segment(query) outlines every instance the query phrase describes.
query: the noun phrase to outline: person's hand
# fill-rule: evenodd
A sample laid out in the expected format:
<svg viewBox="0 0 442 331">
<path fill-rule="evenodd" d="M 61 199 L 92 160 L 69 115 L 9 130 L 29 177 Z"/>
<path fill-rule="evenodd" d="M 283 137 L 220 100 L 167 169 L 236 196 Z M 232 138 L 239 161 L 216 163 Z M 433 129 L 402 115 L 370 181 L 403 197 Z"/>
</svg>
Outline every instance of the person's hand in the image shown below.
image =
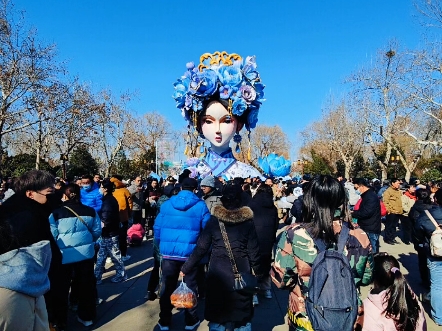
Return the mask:
<svg viewBox="0 0 442 331">
<path fill-rule="evenodd" d="M 183 278 L 185 275 L 181 270 L 179 276 Z"/>
</svg>

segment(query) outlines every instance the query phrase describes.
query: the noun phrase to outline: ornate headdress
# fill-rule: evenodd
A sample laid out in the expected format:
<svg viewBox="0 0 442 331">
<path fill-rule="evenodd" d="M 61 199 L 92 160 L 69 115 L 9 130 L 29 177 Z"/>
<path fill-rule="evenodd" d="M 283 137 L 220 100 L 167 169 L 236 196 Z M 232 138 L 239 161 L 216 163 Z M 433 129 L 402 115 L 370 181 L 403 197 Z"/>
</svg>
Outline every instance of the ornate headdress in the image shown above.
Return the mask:
<svg viewBox="0 0 442 331">
<path fill-rule="evenodd" d="M 203 108 L 203 104 L 218 92 L 220 99 L 228 100 L 229 103 L 228 110 L 231 114 L 238 116 L 245 115 L 245 126 L 248 131 L 256 126 L 258 118 L 258 111 L 264 99 L 264 86 L 261 82 L 254 56 L 248 57 L 244 60 L 237 54 L 228 54 L 225 51 L 221 52 L 218 51 L 212 54 L 208 53 L 203 54 L 200 58 L 200 64 L 196 68 L 194 63 L 190 62 L 186 64 L 187 70 L 182 77 L 177 80 L 174 85 L 175 91 L 173 97 L 176 101 L 177 108 L 181 109 L 183 117 L 196 129 L 197 126 L 198 114 Z"/>
</svg>

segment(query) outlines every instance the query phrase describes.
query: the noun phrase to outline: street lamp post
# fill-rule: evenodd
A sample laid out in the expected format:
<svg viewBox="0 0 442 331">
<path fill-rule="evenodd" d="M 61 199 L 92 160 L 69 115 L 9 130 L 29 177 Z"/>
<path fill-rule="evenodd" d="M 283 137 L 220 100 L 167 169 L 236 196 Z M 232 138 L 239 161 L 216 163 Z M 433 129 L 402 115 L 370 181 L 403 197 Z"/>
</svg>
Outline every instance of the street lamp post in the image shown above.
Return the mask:
<svg viewBox="0 0 442 331">
<path fill-rule="evenodd" d="M 68 156 L 65 154 L 60 154 L 60 159 L 62 162 L 62 173 L 63 179 L 66 179 L 66 161 L 68 161 Z"/>
<path fill-rule="evenodd" d="M 395 178 L 397 178 L 397 166 L 400 160 L 400 155 L 395 155 L 397 156 L 391 156 L 390 161 L 391 159 L 391 163 L 394 167 L 395 174 Z"/>
<path fill-rule="evenodd" d="M 301 166 L 301 175 L 305 174 L 304 173 L 304 165 L 308 164 L 307 163 L 307 161 L 305 160 L 297 160 L 297 164 L 300 168 Z"/>
</svg>

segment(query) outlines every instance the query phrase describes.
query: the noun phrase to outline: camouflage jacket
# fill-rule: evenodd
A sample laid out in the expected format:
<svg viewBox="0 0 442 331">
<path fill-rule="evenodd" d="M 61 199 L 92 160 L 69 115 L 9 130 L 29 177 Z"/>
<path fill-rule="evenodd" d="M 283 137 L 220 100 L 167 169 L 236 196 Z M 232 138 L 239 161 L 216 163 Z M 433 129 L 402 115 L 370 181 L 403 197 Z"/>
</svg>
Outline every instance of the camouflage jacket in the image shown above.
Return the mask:
<svg viewBox="0 0 442 331">
<path fill-rule="evenodd" d="M 311 271 L 312 264 L 318 253 L 316 247 L 312 238 L 304 227 L 300 224 L 295 223 L 287 228 L 282 235 L 279 241 L 275 255 L 275 261 L 273 264 L 271 272 L 272 280 L 278 288 L 290 289 L 288 308 L 288 316 L 290 324 L 296 327 L 296 330 L 313 330 L 308 320 L 305 320 L 306 314 L 304 289 L 308 288 L 308 284 Z M 359 228 L 355 229 L 350 229 L 349 239 L 344 249 L 344 253 L 348 258 L 354 277 L 356 287 L 368 285 L 372 282 L 373 257 L 370 243 L 367 234 Z M 362 325 L 362 302 L 359 297 L 359 317 L 357 323 Z M 335 233 L 339 233 L 341 229 L 340 221 L 334 221 L 334 227 Z"/>
</svg>

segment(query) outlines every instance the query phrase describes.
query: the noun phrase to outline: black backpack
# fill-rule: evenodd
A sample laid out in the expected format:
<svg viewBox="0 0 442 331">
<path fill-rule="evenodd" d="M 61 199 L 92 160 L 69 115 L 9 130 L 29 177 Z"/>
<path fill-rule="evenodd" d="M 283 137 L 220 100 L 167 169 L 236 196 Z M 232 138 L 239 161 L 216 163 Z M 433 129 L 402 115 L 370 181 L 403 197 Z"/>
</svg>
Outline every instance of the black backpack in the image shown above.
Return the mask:
<svg viewBox="0 0 442 331">
<path fill-rule="evenodd" d="M 358 298 L 352 272 L 347 257 L 342 253 L 349 237 L 349 228 L 347 223 L 343 222 L 342 228 L 339 237 L 337 250 L 327 250 L 323 241 L 319 239 L 313 239 L 318 249 L 318 254 L 313 263 L 311 272 L 306 300 L 306 309 L 308 317 L 315 331 L 350 331 L 354 329 L 354 324 L 356 320 L 358 311 Z"/>
</svg>

